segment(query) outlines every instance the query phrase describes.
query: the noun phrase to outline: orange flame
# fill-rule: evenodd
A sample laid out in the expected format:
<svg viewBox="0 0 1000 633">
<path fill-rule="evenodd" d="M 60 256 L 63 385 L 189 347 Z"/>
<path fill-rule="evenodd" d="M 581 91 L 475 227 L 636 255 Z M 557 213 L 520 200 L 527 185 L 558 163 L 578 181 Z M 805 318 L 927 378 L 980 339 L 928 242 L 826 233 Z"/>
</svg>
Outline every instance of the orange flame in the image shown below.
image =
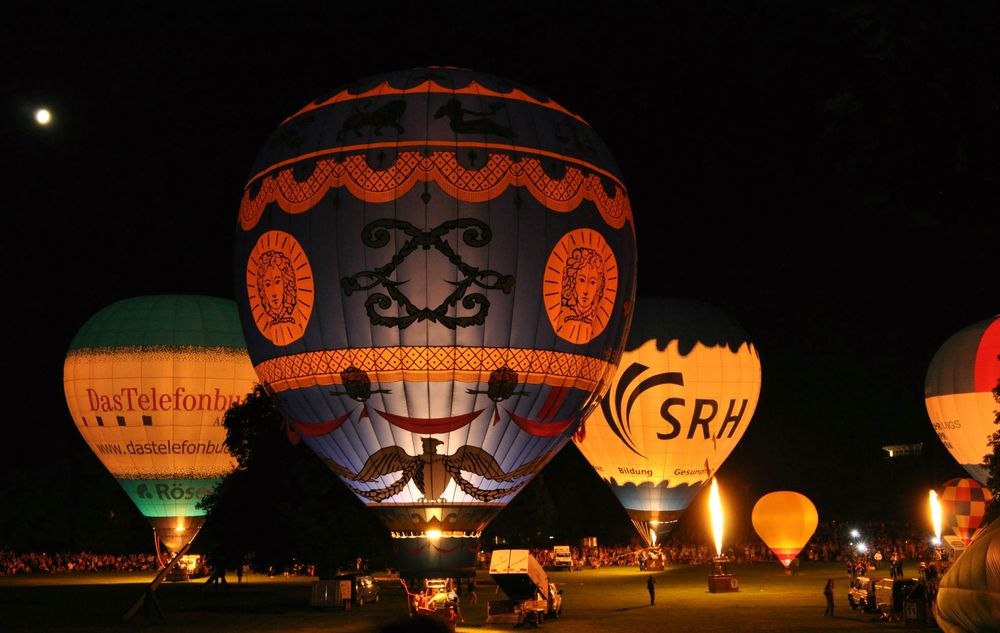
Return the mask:
<svg viewBox="0 0 1000 633">
<path fill-rule="evenodd" d="M 712 527 L 715 545 L 718 557 L 722 555 L 723 524 L 724 525 L 722 504 L 716 479 L 713 477 L 710 495 L 710 507 Z"/>
<path fill-rule="evenodd" d="M 929 499 L 931 519 L 935 535 L 935 542 L 940 543 L 941 537 L 942 510 L 938 496 L 935 490 L 929 490 Z"/>
</svg>

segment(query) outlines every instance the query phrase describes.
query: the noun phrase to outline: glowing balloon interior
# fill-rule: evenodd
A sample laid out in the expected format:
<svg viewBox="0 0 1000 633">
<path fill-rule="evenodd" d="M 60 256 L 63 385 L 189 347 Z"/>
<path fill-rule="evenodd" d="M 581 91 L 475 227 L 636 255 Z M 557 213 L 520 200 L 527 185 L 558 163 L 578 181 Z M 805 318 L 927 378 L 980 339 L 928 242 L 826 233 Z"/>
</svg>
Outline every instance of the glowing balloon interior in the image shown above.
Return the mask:
<svg viewBox="0 0 1000 633">
<path fill-rule="evenodd" d="M 958 557 L 941 578 L 936 600 L 936 622 L 945 633 L 967 633 L 987 631 L 996 631 L 1000 618 L 1000 601 L 997 596 L 1000 585 L 1000 521 L 995 520 L 982 529 L 981 533 L 965 552 Z"/>
<path fill-rule="evenodd" d="M 781 562 L 787 568 L 811 538 L 818 524 L 818 515 L 814 504 L 802 494 L 791 491 L 777 491 L 765 495 L 758 500 L 752 511 L 752 523 L 758 535 Z"/>
<path fill-rule="evenodd" d="M 941 511 L 945 526 L 967 546 L 972 540 L 980 527 L 988 505 L 992 499 L 991 491 L 972 478 L 957 478 L 944 483 L 940 497 Z"/>
<path fill-rule="evenodd" d="M 238 302 L 250 354 L 261 380 L 298 433 L 363 502 L 375 510 L 404 550 L 401 564 L 415 571 L 472 566 L 479 532 L 568 440 L 613 373 L 629 320 L 635 285 L 635 239 L 631 208 L 619 170 L 603 142 L 583 119 L 532 89 L 496 77 L 455 68 L 420 68 L 363 79 L 306 105 L 274 131 L 259 154 L 240 206 L 235 255 Z M 443 536 L 430 542 L 428 530 Z"/>
<path fill-rule="evenodd" d="M 991 393 L 1000 379 L 1000 319 L 995 316 L 965 328 L 949 338 L 936 353 L 929 367 L 925 384 L 925 402 L 930 419 L 941 441 L 957 461 L 979 483 L 985 484 L 989 475 L 982 465 L 985 455 L 991 450 L 987 441 L 994 429 L 996 403 Z"/>
<path fill-rule="evenodd" d="M 757 405 L 761 382 L 761 368 L 757 351 L 745 331 L 730 317 L 713 306 L 690 300 L 639 297 L 624 354 L 607 393 L 574 438 L 578 448 L 612 489 L 644 538 L 650 541 L 654 533 L 677 519 L 732 451 L 746 431 Z"/>
<path fill-rule="evenodd" d="M 257 378 L 246 352 L 235 303 L 224 299 L 196 296 L 146 296 L 119 301 L 98 312 L 82 326 L 70 345 L 64 364 L 64 388 L 69 411 L 84 440 L 156 530 L 161 542 L 175 552 L 202 522 L 205 513 L 196 506 L 236 464 L 225 447 L 226 431 L 221 422 L 226 410 L 252 390 Z"/>
</svg>

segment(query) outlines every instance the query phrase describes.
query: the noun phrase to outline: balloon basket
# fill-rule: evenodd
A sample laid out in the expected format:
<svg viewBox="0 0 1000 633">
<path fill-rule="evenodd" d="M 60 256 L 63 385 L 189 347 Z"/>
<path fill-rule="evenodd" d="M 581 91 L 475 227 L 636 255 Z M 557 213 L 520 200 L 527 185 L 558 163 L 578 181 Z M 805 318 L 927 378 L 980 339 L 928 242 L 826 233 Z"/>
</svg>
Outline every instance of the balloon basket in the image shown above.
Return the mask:
<svg viewBox="0 0 1000 633">
<path fill-rule="evenodd" d="M 708 589 L 710 593 L 716 593 L 735 592 L 739 591 L 739 584 L 737 576 L 729 572 L 728 562 L 727 558 L 722 557 L 714 559 L 713 564 L 713 570 L 708 579 Z"/>
</svg>

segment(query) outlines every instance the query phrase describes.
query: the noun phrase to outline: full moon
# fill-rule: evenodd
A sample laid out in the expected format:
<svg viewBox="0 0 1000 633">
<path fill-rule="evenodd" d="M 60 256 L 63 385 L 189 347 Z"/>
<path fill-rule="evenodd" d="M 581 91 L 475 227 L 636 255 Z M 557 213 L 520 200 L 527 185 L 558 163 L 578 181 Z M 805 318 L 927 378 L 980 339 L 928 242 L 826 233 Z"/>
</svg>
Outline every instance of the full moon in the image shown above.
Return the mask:
<svg viewBox="0 0 1000 633">
<path fill-rule="evenodd" d="M 35 111 L 35 119 L 38 124 L 43 125 L 48 125 L 51 121 L 51 113 L 48 109 L 42 108 Z"/>
</svg>

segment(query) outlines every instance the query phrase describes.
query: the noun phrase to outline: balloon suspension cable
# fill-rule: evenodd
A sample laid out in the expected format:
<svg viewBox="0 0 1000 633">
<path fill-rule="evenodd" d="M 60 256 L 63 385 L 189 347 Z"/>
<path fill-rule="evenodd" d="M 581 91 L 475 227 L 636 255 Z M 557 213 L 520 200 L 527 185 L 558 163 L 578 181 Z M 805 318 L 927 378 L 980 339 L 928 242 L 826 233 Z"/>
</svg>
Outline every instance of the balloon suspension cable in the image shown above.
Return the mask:
<svg viewBox="0 0 1000 633">
<path fill-rule="evenodd" d="M 165 619 L 165 615 L 160 605 L 155 598 L 154 592 L 166 578 L 169 573 L 179 564 L 190 548 L 195 538 L 200 531 L 200 526 L 185 544 L 157 574 L 149 585 L 139 597 L 122 616 L 122 621 L 128 621 L 144 606 L 148 610 L 154 610 L 160 619 Z M 159 549 L 156 557 L 160 559 Z M 159 540 L 157 535 L 156 540 Z"/>
<path fill-rule="evenodd" d="M 653 546 L 655 537 L 652 535 L 655 528 L 650 522 L 637 519 L 632 519 L 632 523 L 641 537 L 644 541 L 647 547 Z"/>
<path fill-rule="evenodd" d="M 154 551 L 158 565 L 158 569 L 163 569 L 166 565 L 163 559 L 161 548 L 161 543 L 157 529 L 154 527 L 152 529 L 154 541 Z"/>
</svg>

